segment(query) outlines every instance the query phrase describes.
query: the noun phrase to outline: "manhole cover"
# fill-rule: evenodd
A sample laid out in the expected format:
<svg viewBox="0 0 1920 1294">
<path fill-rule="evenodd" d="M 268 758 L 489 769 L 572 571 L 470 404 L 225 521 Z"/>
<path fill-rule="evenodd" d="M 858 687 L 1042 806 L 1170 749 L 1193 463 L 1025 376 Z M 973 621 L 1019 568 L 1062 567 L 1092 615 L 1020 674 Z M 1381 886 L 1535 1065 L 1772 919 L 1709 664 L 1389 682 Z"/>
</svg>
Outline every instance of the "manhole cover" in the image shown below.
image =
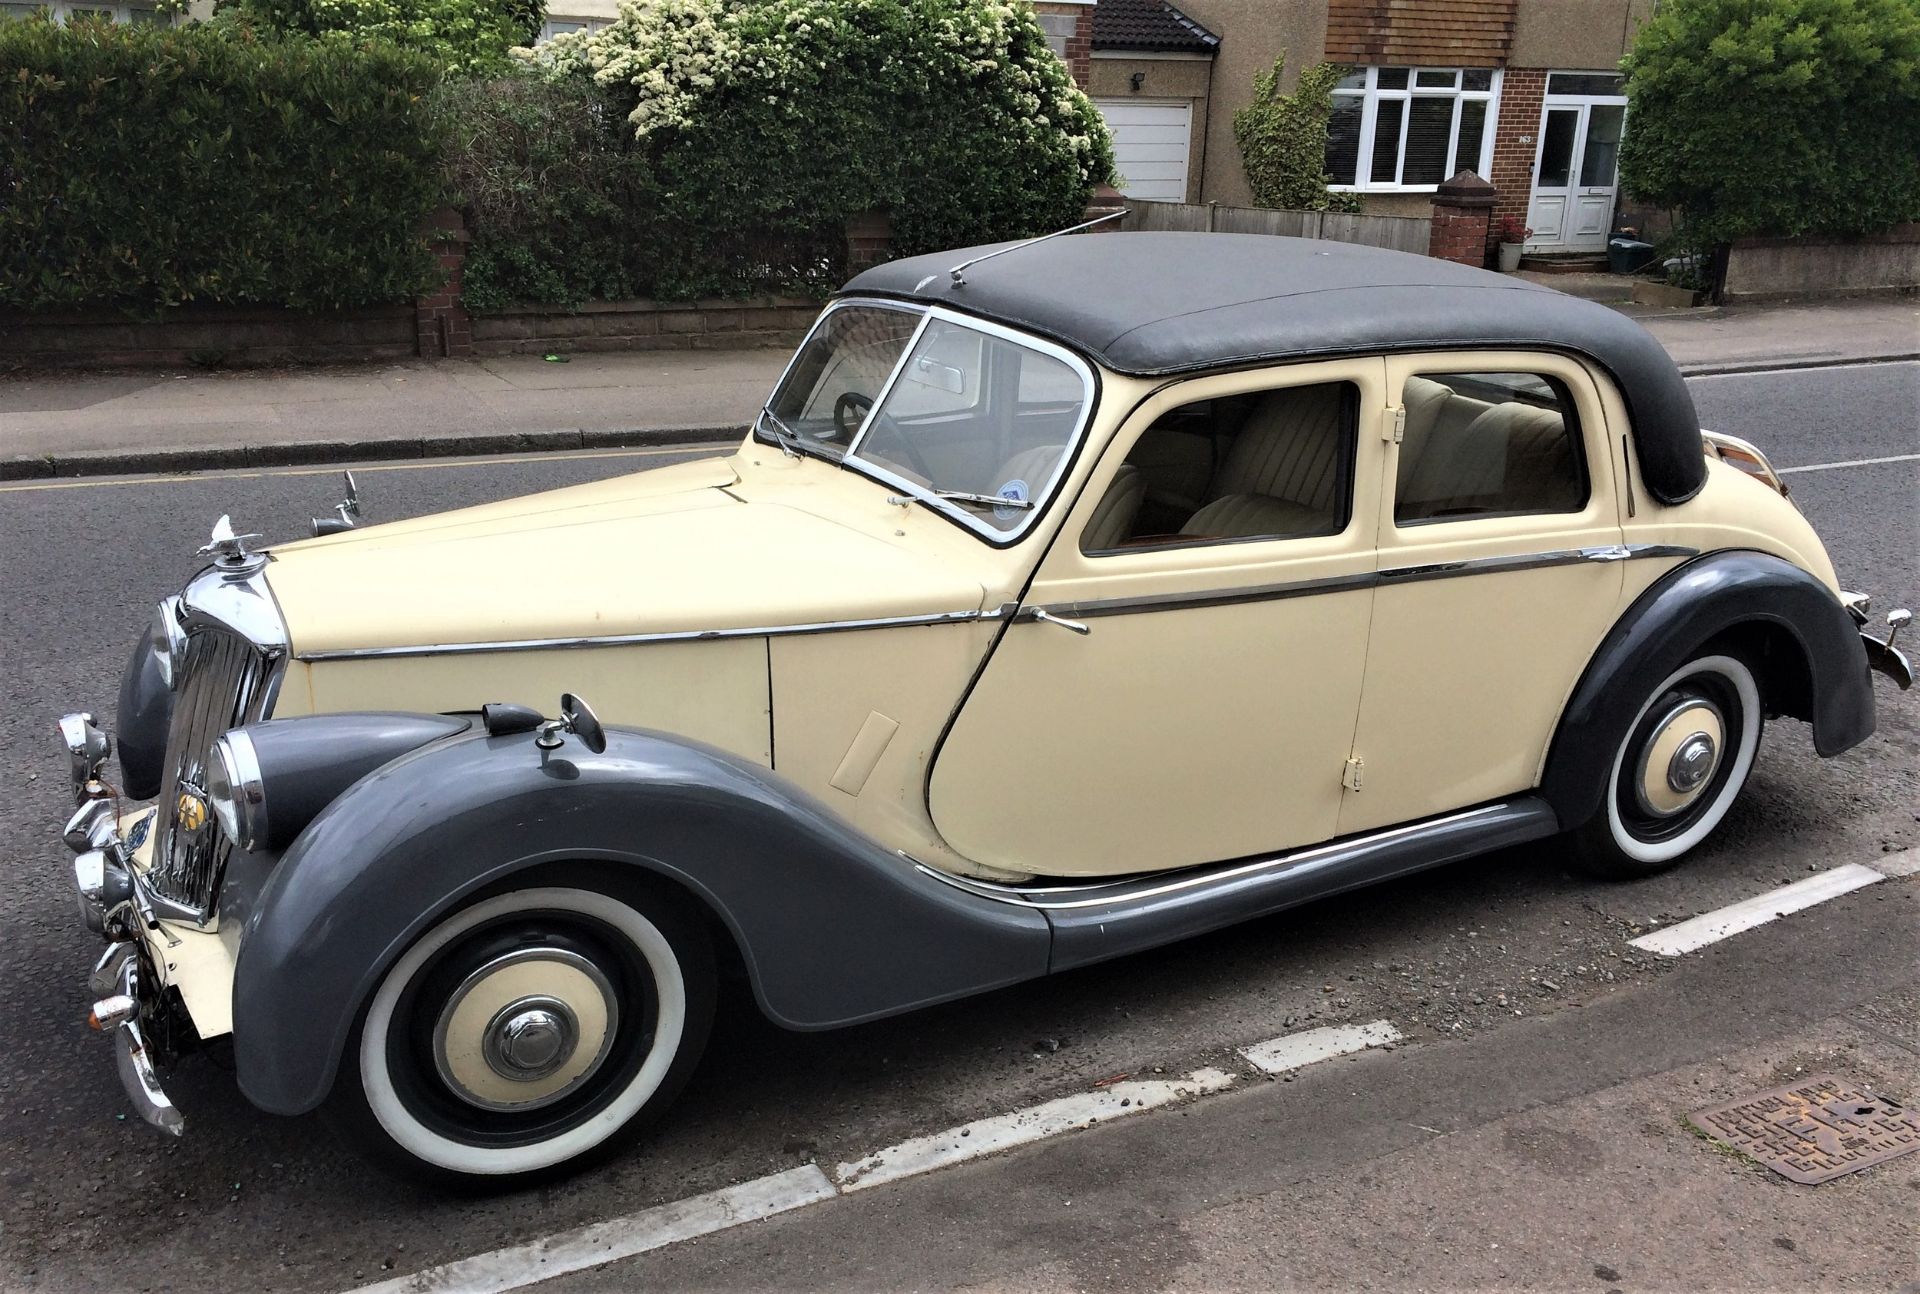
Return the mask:
<svg viewBox="0 0 1920 1294">
<path fill-rule="evenodd" d="M 1920 1149 L 1920 1114 L 1899 1102 L 1826 1074 L 1737 1099 L 1690 1115 L 1691 1123 L 1711 1138 L 1748 1155 L 1796 1183 L 1817 1184 Z"/>
</svg>

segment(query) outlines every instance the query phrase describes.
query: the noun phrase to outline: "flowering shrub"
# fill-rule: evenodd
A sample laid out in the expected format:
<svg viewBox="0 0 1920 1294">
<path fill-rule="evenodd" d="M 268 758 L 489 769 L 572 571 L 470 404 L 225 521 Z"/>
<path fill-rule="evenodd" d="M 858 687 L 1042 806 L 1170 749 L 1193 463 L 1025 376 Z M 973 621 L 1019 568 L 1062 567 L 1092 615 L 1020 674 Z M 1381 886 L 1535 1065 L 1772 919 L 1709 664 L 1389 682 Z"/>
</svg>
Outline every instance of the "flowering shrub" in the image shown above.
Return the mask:
<svg viewBox="0 0 1920 1294">
<path fill-rule="evenodd" d="M 458 76 L 486 75 L 507 69 L 510 49 L 536 40 L 545 14 L 541 0 L 220 0 L 219 13 L 274 32 L 354 42 L 375 38 L 425 55 Z"/>
<path fill-rule="evenodd" d="M 1503 215 L 1497 222 L 1495 228 L 1496 241 L 1506 244 L 1524 243 L 1533 236 L 1532 228 L 1524 225 L 1512 215 Z"/>
<path fill-rule="evenodd" d="M 0 23 L 0 308 L 42 310 L 111 305 L 141 313 L 191 300 L 319 309 L 405 302 L 440 277 L 422 222 L 442 199 L 438 135 L 423 109 L 423 96 L 441 73 L 427 60 L 389 47 L 258 38 L 239 25 L 215 22 L 173 27 L 33 20 Z"/>
<path fill-rule="evenodd" d="M 903 253 L 1045 232 L 1074 222 L 1096 184 L 1112 175 L 1111 143 L 1100 116 L 1050 49 L 1027 4 L 990 0 L 623 0 L 618 20 L 599 31 L 563 36 L 520 55 L 546 81 L 562 84 L 590 81 L 615 100 L 650 176 L 649 209 L 633 213 L 652 265 L 645 275 L 660 296 L 778 288 L 824 290 L 839 281 L 842 227 L 849 216 L 876 208 L 892 216 L 895 247 Z"/>
</svg>

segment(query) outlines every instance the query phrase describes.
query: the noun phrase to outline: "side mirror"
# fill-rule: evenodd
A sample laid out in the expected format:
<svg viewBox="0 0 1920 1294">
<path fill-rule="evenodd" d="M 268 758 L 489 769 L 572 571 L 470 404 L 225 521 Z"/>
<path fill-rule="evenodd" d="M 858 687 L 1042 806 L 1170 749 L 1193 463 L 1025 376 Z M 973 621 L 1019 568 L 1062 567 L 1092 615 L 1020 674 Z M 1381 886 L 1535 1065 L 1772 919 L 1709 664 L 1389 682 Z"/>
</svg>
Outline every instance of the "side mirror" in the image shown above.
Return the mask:
<svg viewBox="0 0 1920 1294">
<path fill-rule="evenodd" d="M 607 745 L 606 735 L 602 725 L 586 702 L 569 692 L 561 697 L 561 715 L 558 719 L 548 720 L 540 723 L 535 741 L 536 746 L 545 752 L 557 749 L 563 744 L 564 734 L 576 735 L 591 753 L 604 753 Z"/>
</svg>

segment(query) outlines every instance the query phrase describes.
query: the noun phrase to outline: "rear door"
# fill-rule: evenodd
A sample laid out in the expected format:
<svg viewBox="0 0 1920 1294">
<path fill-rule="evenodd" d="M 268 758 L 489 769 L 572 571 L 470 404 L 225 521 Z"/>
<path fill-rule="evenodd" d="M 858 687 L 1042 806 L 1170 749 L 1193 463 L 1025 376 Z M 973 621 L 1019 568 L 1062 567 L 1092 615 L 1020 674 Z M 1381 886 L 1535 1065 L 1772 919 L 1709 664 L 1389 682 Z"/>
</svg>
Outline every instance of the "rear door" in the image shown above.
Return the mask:
<svg viewBox="0 0 1920 1294">
<path fill-rule="evenodd" d="M 1388 385 L 1405 419 L 1399 443 L 1391 447 L 1379 515 L 1379 581 L 1354 748 L 1360 789 L 1347 791 L 1338 820 L 1341 834 L 1410 821 L 1533 788 L 1564 701 L 1619 613 L 1623 590 L 1622 534 L 1606 417 L 1595 382 L 1582 365 L 1561 356 L 1521 353 L 1460 353 L 1390 359 Z"/>
</svg>

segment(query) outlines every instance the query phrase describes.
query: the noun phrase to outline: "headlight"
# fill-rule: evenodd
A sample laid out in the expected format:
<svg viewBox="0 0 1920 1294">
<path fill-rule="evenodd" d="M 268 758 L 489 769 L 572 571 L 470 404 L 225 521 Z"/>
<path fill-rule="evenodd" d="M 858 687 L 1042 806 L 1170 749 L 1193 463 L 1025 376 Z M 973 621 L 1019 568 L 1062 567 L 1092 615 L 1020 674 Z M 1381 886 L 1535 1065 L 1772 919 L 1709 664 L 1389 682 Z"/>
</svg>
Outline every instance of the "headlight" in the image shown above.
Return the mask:
<svg viewBox="0 0 1920 1294">
<path fill-rule="evenodd" d="M 164 683 L 170 690 L 175 687 L 180 665 L 184 660 L 187 638 L 181 622 L 181 599 L 177 596 L 170 596 L 159 603 L 155 610 L 150 637 L 158 671 Z"/>
<path fill-rule="evenodd" d="M 222 830 L 237 849 L 251 852 L 260 849 L 268 836 L 263 777 L 254 745 L 246 730 L 236 729 L 218 738 L 213 744 L 207 772 L 209 803 Z"/>
<path fill-rule="evenodd" d="M 1706 454 L 1758 479 L 1783 496 L 1788 496 L 1788 489 L 1766 457 L 1757 447 L 1743 439 L 1717 432 L 1702 431 Z"/>
</svg>

